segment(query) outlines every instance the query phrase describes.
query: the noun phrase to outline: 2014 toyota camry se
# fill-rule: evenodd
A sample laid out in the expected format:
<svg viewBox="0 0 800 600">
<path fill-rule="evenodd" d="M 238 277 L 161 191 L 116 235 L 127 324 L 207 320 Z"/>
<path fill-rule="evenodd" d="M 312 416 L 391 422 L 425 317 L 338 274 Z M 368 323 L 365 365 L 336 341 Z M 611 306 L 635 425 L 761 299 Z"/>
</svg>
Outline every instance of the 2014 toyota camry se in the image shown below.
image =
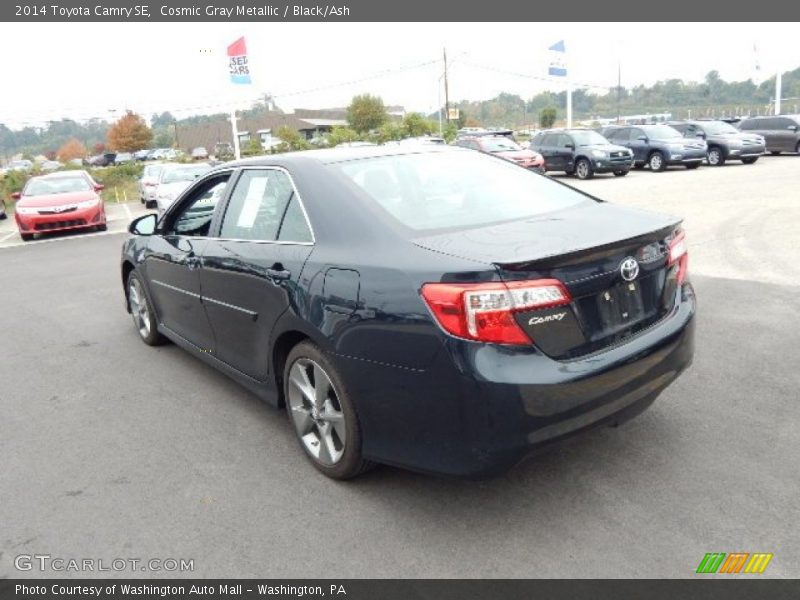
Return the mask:
<svg viewBox="0 0 800 600">
<path fill-rule="evenodd" d="M 143 341 L 153 346 L 168 339 L 227 374 L 275 406 L 285 406 L 303 452 L 322 473 L 335 478 L 351 478 L 377 463 L 458 476 L 487 476 L 512 466 L 535 448 L 596 425 L 616 425 L 644 410 L 692 362 L 695 296 L 687 277 L 687 247 L 680 219 L 606 203 L 502 159 L 462 149 L 428 145 L 335 149 L 269 156 L 226 164 L 199 177 L 160 218 L 150 214 L 133 221 L 121 257 L 126 306 Z"/>
</svg>

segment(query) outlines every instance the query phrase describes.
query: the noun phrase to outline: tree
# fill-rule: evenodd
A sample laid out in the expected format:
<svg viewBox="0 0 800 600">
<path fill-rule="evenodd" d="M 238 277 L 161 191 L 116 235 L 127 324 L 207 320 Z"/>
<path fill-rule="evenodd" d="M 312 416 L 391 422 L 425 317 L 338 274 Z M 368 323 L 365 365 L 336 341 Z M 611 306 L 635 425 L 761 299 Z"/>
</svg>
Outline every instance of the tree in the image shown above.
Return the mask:
<svg viewBox="0 0 800 600">
<path fill-rule="evenodd" d="M 57 156 L 59 160 L 66 162 L 74 159 L 85 158 L 87 154 L 86 147 L 77 138 L 72 138 L 62 145 L 57 152 Z"/>
<path fill-rule="evenodd" d="M 241 156 L 257 156 L 265 154 L 264 149 L 259 137 L 255 136 L 256 137 L 251 137 L 247 145 L 243 148 L 241 148 Z"/>
<path fill-rule="evenodd" d="M 434 130 L 434 124 L 419 113 L 407 113 L 403 119 L 402 123 L 402 127 L 406 136 L 411 137 L 416 137 L 426 135 L 432 133 Z"/>
<path fill-rule="evenodd" d="M 152 131 L 147 125 L 142 117 L 131 111 L 127 111 L 129 112 L 112 125 L 107 134 L 108 146 L 113 150 L 127 152 L 139 150 L 148 147 L 153 137 Z"/>
<path fill-rule="evenodd" d="M 96 142 L 92 147 L 92 152 L 97 155 L 102 153 L 105 152 L 106 147 L 104 143 L 100 142 Z"/>
<path fill-rule="evenodd" d="M 174 116 L 170 112 L 166 111 L 159 114 L 154 114 L 151 118 L 151 128 L 156 129 L 162 127 L 167 127 L 171 126 L 176 120 Z"/>
<path fill-rule="evenodd" d="M 351 142 L 360 140 L 361 138 L 356 131 L 347 127 L 338 126 L 334 126 L 328 137 L 328 141 L 331 146 L 335 146 L 341 143 Z"/>
<path fill-rule="evenodd" d="M 557 112 L 555 107 L 547 107 L 540 110 L 539 117 L 540 127 L 545 129 L 553 126 L 556 120 L 557 116 Z"/>
<path fill-rule="evenodd" d="M 311 147 L 307 140 L 301 136 L 299 132 L 286 126 L 282 126 L 277 130 L 276 135 L 282 142 L 280 149 L 282 151 L 287 151 L 306 150 Z"/>
<path fill-rule="evenodd" d="M 347 109 L 347 120 L 351 128 L 359 133 L 365 133 L 378 128 L 389 119 L 382 99 L 380 97 L 363 94 L 354 97 Z"/>
<path fill-rule="evenodd" d="M 405 133 L 404 128 L 396 122 L 388 121 L 379 127 L 375 141 L 379 143 L 385 143 L 391 141 L 399 140 L 403 138 Z"/>
</svg>

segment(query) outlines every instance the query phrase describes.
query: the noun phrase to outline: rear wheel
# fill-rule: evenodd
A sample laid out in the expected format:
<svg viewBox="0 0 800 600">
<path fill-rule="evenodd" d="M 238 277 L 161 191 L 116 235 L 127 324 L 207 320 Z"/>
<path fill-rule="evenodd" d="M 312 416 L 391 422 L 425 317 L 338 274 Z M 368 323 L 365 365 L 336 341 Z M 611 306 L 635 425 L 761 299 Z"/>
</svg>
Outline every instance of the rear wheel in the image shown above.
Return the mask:
<svg viewBox="0 0 800 600">
<path fill-rule="evenodd" d="M 707 157 L 709 165 L 714 166 L 721 166 L 725 164 L 725 157 L 723 151 L 718 147 L 711 147 L 708 151 Z"/>
<path fill-rule="evenodd" d="M 742 163 L 747 164 L 754 164 L 758 159 L 758 157 L 747 157 L 749 158 L 744 158 L 742 159 Z"/>
<path fill-rule="evenodd" d="M 628 175 L 629 171 L 625 170 L 621 170 L 619 171 L 614 171 L 614 176 L 619 177 L 623 177 L 627 175 Z"/>
<path fill-rule="evenodd" d="M 293 426 L 300 445 L 307 457 L 318 470 L 327 476 L 336 479 L 350 479 L 373 467 L 374 463 L 364 460 L 361 451 L 361 434 L 358 418 L 344 384 L 336 370 L 319 349 L 309 342 L 302 342 L 292 349 L 287 358 L 283 381 L 288 417 Z"/>
<path fill-rule="evenodd" d="M 144 287 L 138 275 L 132 271 L 128 277 L 128 301 L 130 310 L 134 323 L 143 342 L 148 345 L 154 346 L 163 344 L 166 340 L 158 331 L 154 312 L 147 296 L 144 290 Z"/>
<path fill-rule="evenodd" d="M 594 174 L 592 167 L 589 161 L 585 158 L 581 158 L 576 162 L 575 171 L 576 176 L 582 180 L 593 178 Z"/>
<path fill-rule="evenodd" d="M 658 172 L 663 171 L 666 167 L 666 163 L 663 154 L 658 151 L 654 151 L 650 156 L 648 160 L 648 164 L 651 170 L 651 171 Z"/>
</svg>

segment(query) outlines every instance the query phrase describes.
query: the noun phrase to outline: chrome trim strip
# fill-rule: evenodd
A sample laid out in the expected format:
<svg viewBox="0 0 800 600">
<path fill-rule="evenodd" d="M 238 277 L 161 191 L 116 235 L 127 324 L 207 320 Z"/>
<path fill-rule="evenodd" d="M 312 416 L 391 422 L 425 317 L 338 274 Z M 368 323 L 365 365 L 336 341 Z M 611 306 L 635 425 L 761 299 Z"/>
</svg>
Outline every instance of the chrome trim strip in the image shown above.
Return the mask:
<svg viewBox="0 0 800 600">
<path fill-rule="evenodd" d="M 159 285 L 168 289 L 182 293 L 191 296 L 195 298 L 201 299 L 200 295 L 166 283 L 158 280 L 152 279 L 152 283 Z"/>
<path fill-rule="evenodd" d="M 207 296 L 203 296 L 202 299 L 203 302 L 209 302 L 221 306 L 244 313 L 251 317 L 255 321 L 258 317 L 258 313 L 232 304 L 211 298 Z"/>
</svg>

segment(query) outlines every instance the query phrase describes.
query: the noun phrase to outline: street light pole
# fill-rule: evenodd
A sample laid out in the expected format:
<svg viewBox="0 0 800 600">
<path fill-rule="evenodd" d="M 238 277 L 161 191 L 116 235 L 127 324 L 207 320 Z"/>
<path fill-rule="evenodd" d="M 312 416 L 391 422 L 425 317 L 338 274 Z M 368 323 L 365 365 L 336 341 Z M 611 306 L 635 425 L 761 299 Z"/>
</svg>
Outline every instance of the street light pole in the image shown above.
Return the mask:
<svg viewBox="0 0 800 600">
<path fill-rule="evenodd" d="M 447 49 L 443 48 L 444 75 L 445 101 L 445 114 L 448 126 L 450 122 L 449 101 L 448 75 L 447 66 L 447 59 L 446 50 Z"/>
</svg>

